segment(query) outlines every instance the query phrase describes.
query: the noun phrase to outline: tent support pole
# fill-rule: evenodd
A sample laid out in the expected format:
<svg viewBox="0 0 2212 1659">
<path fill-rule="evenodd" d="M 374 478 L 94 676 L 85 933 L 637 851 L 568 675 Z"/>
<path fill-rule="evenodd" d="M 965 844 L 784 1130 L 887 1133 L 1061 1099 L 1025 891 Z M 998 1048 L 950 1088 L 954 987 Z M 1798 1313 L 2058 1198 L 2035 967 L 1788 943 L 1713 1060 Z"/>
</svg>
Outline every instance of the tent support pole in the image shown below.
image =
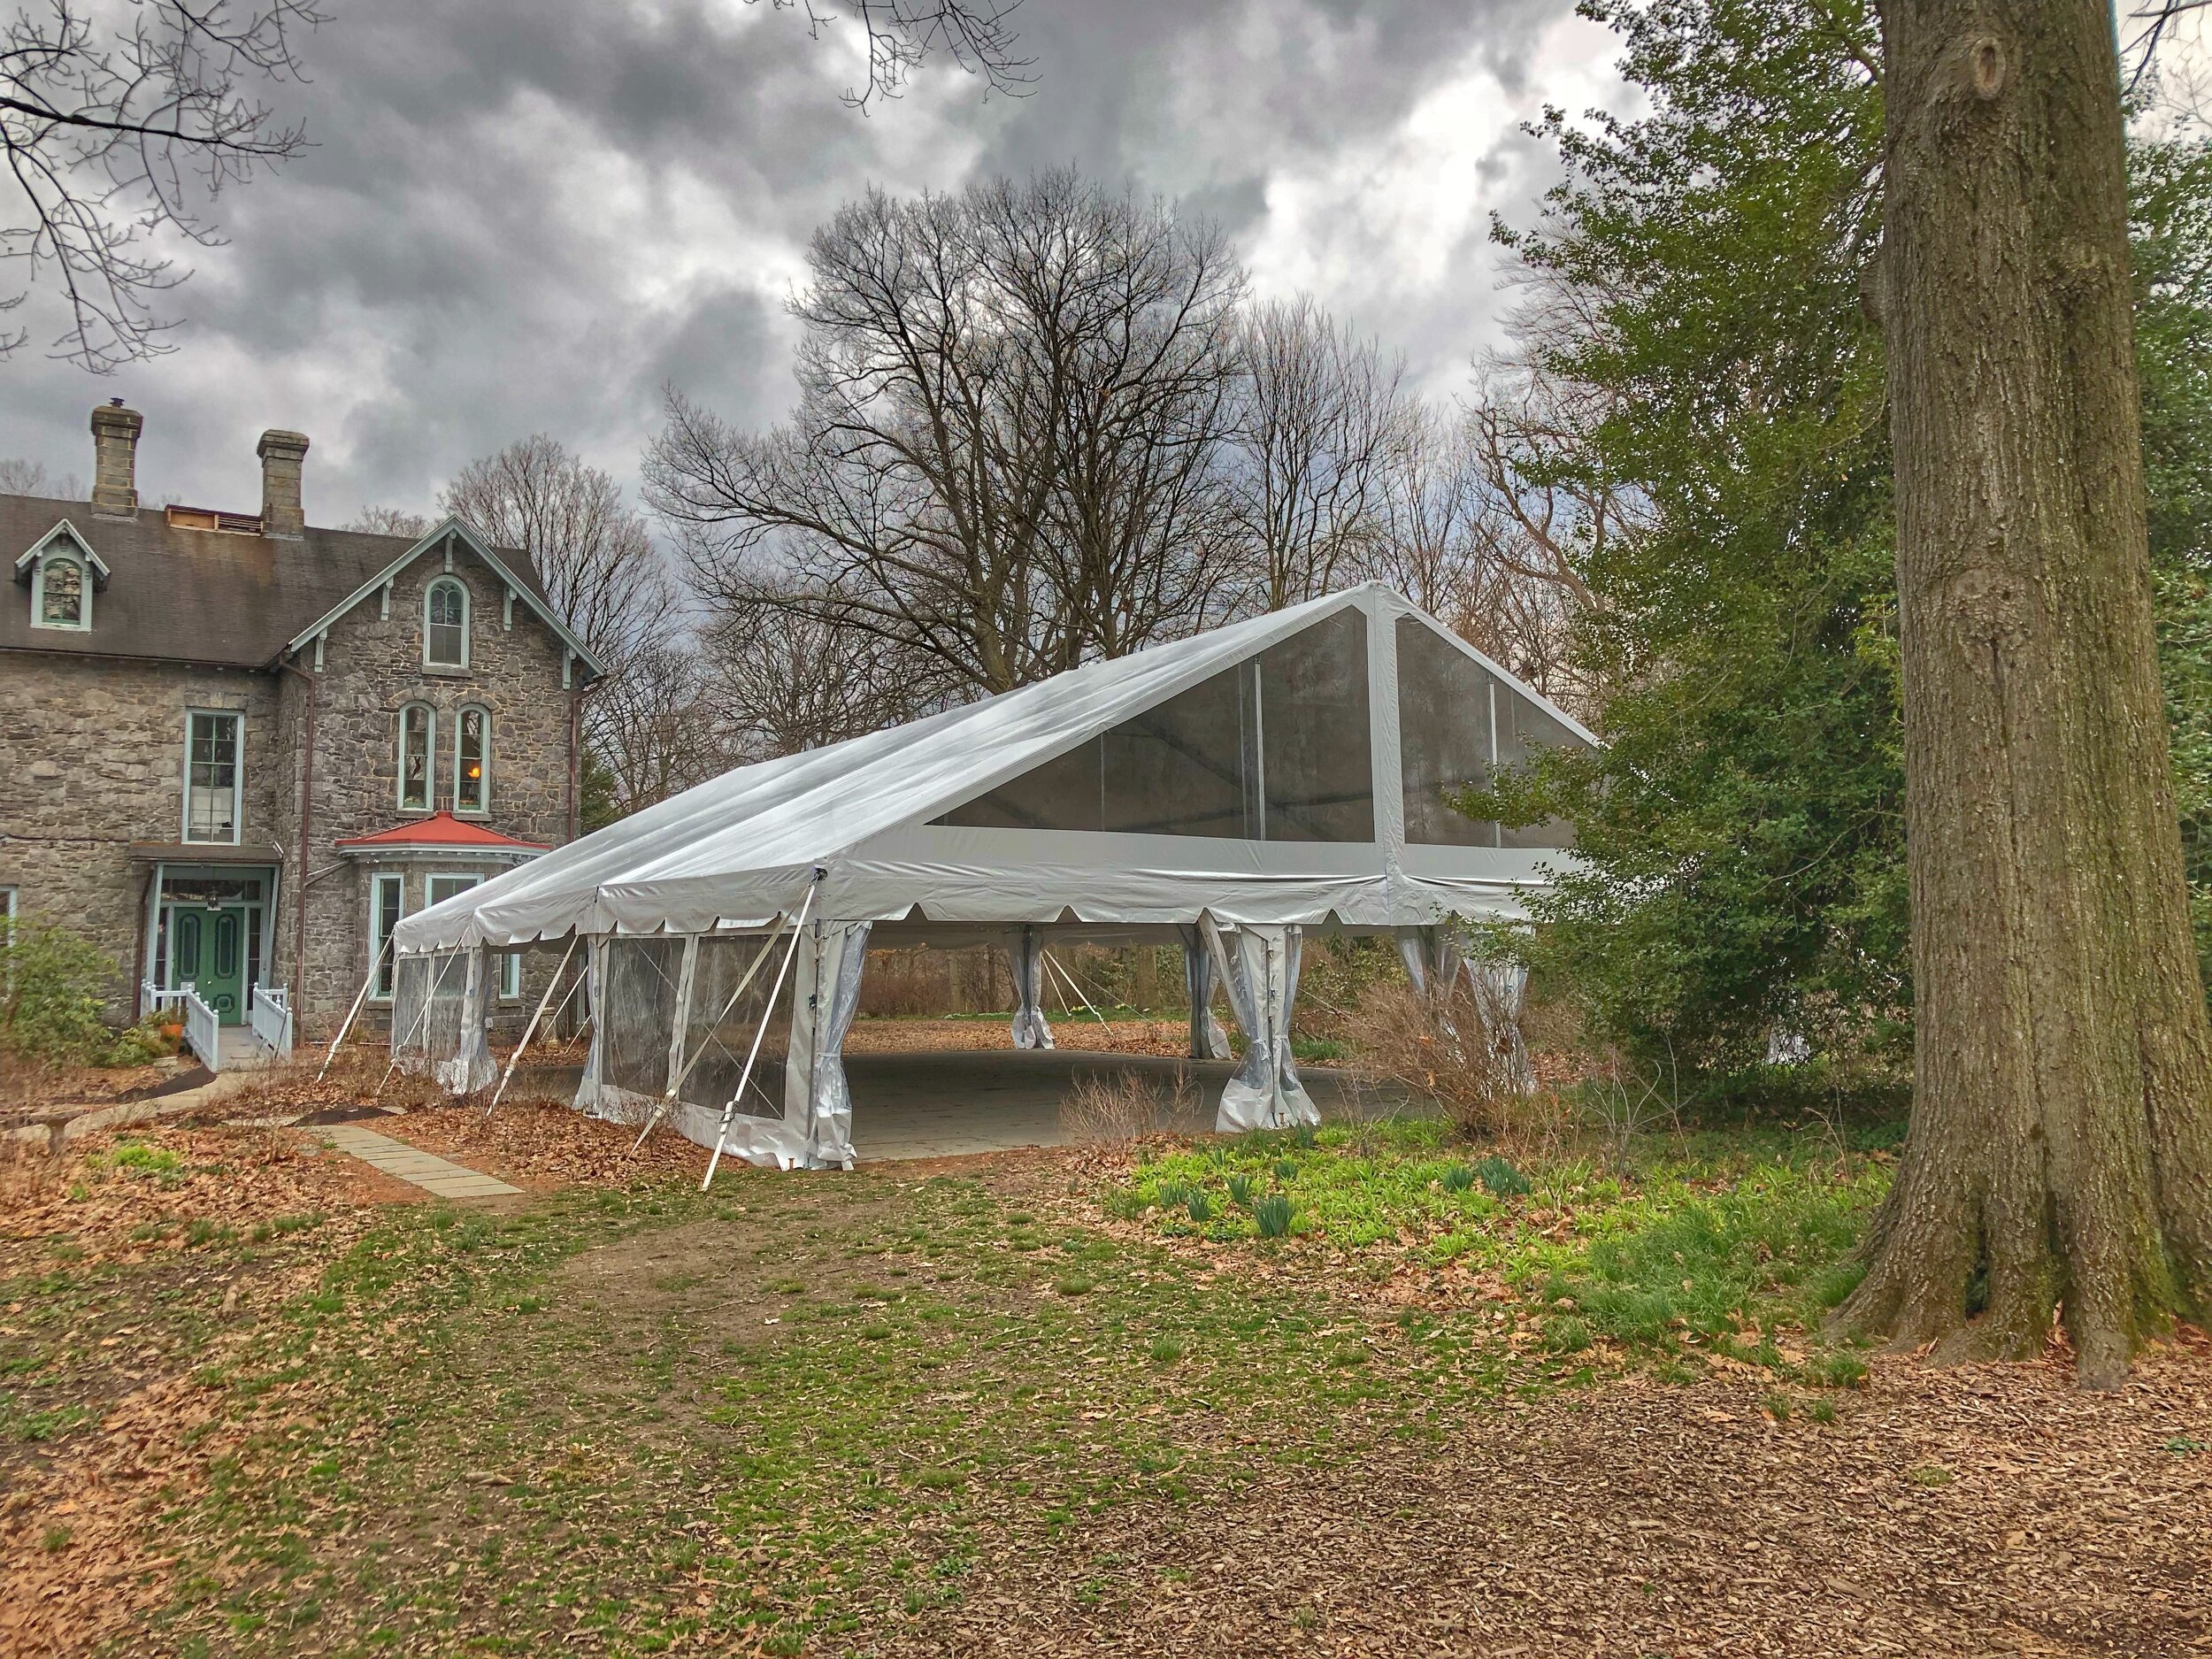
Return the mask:
<svg viewBox="0 0 2212 1659">
<path fill-rule="evenodd" d="M 1092 1003 L 1079 984 L 1070 972 L 1047 952 L 1040 952 L 1045 962 L 1056 971 L 1068 986 L 1074 989 L 1079 999 L 1083 1002 L 1087 1009 L 1100 1024 L 1110 1030 L 1110 1025 Z M 1067 1005 L 1064 995 L 1064 1009 Z"/>
<path fill-rule="evenodd" d="M 512 1077 L 522 1055 L 534 1033 L 582 937 L 580 933 L 572 937 L 571 942 L 519 1041 L 511 1054 L 498 1087 L 487 1107 L 486 1117 L 489 1118 L 498 1103 Z"/>
<path fill-rule="evenodd" d="M 316 1081 L 321 1080 L 365 1003 L 374 983 L 385 956 L 392 949 L 392 941 L 388 938 L 373 960 L 368 974 L 332 1043 L 318 1072 Z"/>
<path fill-rule="evenodd" d="M 661 1101 L 657 1103 L 633 1147 L 634 1153 L 640 1148 L 659 1121 L 675 1104 L 680 1088 L 704 1054 L 703 1047 L 699 1052 L 688 1057 L 678 1075 L 672 1079 Z M 761 949 L 732 994 L 716 1017 L 714 1025 L 718 1028 L 753 980 L 780 933 L 780 927 L 764 940 Z"/>
<path fill-rule="evenodd" d="M 818 868 L 800 911 L 792 925 L 792 934 L 754 1038 L 736 1090 L 723 1111 L 716 1142 L 702 1187 L 703 1193 L 710 1188 L 726 1142 L 727 1132 L 750 1078 L 765 1031 L 800 941 L 807 917 L 824 873 Z"/>
</svg>

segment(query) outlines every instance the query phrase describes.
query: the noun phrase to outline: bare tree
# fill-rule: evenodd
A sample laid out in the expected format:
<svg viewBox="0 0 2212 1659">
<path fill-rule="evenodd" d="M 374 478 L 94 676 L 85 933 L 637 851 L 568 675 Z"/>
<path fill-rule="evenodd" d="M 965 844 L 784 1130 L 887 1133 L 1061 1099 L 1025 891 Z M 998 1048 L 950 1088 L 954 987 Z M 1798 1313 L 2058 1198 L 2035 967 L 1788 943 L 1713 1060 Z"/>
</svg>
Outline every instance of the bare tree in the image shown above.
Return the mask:
<svg viewBox="0 0 2212 1659">
<path fill-rule="evenodd" d="M 0 257 L 19 262 L 24 281 L 0 310 L 16 308 L 47 274 L 58 282 L 69 318 L 51 354 L 99 373 L 170 349 L 154 304 L 187 275 L 146 244 L 165 231 L 208 245 L 219 239 L 209 211 L 221 191 L 299 153 L 307 142 L 302 127 L 282 123 L 250 89 L 256 84 L 298 78 L 294 36 L 325 19 L 316 0 L 265 0 L 241 7 L 225 0 L 146 0 L 104 7 L 89 0 L 49 0 L 18 7 L 0 40 L 0 156 L 19 194 L 19 208 L 0 223 Z M 0 338 L 0 353 L 21 347 L 27 328 Z"/>
<path fill-rule="evenodd" d="M 465 465 L 440 495 L 439 507 L 468 521 L 495 544 L 528 552 L 554 608 L 607 670 L 607 678 L 583 706 L 586 742 L 614 777 L 618 800 L 628 811 L 716 771 L 721 749 L 715 723 L 698 710 L 694 694 L 702 674 L 670 572 L 642 518 L 627 504 L 616 480 L 544 434 L 535 434 Z"/>
<path fill-rule="evenodd" d="M 1208 603 L 1208 494 L 1224 431 L 1233 320 L 1242 282 L 1217 233 L 1164 207 L 1058 173 L 905 201 L 876 191 L 841 210 L 810 244 L 811 284 L 794 306 L 805 330 L 797 366 L 803 396 L 791 423 L 764 435 L 738 432 L 675 393 L 645 466 L 649 499 L 677 526 L 709 604 L 738 614 L 768 594 L 826 625 L 873 635 L 953 687 L 996 692 L 1191 625 Z"/>
<path fill-rule="evenodd" d="M 703 646 L 726 749 L 733 761 L 758 761 L 833 743 L 918 715 L 937 700 L 929 696 L 929 680 L 895 646 L 871 633 L 834 626 L 771 591 L 741 610 L 725 611 L 709 631 Z"/>
<path fill-rule="evenodd" d="M 431 521 L 427 516 L 403 509 L 372 504 L 363 506 L 343 528 L 354 532 L 418 539 L 429 529 Z"/>
<path fill-rule="evenodd" d="M 23 458 L 0 459 L 0 495 L 17 495 L 62 500 L 81 500 L 88 494 L 81 480 L 74 473 L 51 479 L 44 464 Z"/>
<path fill-rule="evenodd" d="M 1237 453 L 1229 501 L 1243 544 L 1248 609 L 1276 610 L 1328 591 L 1360 568 L 1376 539 L 1386 479 L 1402 433 L 1402 365 L 1384 362 L 1375 343 L 1356 339 L 1306 297 L 1263 304 L 1246 318 L 1241 332 L 1242 368 L 1234 423 Z"/>
<path fill-rule="evenodd" d="M 1016 55 L 1011 18 L 1021 0 L 842 0 L 845 9 L 861 23 L 866 37 L 870 71 L 865 87 L 846 90 L 845 102 L 864 111 L 878 98 L 897 96 L 912 72 L 932 55 L 949 57 L 964 71 L 982 75 L 993 90 L 1018 95 L 1029 84 L 1033 60 Z M 835 19 L 810 0 L 772 0 L 777 10 L 803 7 L 810 30 L 818 38 Z"/>
</svg>

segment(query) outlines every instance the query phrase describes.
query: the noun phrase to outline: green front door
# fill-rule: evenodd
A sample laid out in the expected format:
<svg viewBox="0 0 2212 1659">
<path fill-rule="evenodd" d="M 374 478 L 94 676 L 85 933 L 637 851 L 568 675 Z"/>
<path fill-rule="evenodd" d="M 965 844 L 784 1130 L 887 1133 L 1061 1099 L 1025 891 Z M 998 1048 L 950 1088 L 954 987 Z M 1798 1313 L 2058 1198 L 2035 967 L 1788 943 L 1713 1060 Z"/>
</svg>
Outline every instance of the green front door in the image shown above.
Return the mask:
<svg viewBox="0 0 2212 1659">
<path fill-rule="evenodd" d="M 178 905 L 172 913 L 172 976 L 175 985 L 193 984 L 201 1000 L 213 1010 L 223 1025 L 240 1025 L 247 1019 L 247 906 L 207 907 Z"/>
</svg>

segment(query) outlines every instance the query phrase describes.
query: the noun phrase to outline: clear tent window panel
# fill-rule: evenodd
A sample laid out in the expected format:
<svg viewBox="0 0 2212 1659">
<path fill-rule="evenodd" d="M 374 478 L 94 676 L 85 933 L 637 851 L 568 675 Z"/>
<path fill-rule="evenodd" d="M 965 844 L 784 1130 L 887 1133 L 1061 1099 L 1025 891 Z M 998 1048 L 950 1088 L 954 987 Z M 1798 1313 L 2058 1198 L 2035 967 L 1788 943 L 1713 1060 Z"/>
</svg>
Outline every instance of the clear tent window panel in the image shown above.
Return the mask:
<svg viewBox="0 0 2212 1659">
<path fill-rule="evenodd" d="M 1374 833 L 1366 617 L 1348 608 L 1267 649 L 1257 663 L 1263 798 L 1262 833 L 1265 840 L 1342 842 L 1371 841 Z"/>
<path fill-rule="evenodd" d="M 1526 698 L 1501 685 L 1497 695 L 1497 721 L 1499 763 L 1502 769 L 1525 764 L 1540 750 L 1562 748 L 1586 748 L 1586 742 L 1564 724 Z M 1574 845 L 1573 825 L 1555 818 L 1518 828 L 1508 826 L 1502 830 L 1502 845 L 1517 848 L 1568 849 Z"/>
<path fill-rule="evenodd" d="M 778 935 L 703 936 L 698 943 L 683 1050 L 687 1072 L 679 1091 L 681 1101 L 717 1111 L 736 1096 L 755 1036 L 765 1018 L 768 1025 L 736 1110 L 744 1116 L 779 1118 L 783 1115 L 784 1070 L 788 1050 L 791 1001 L 796 991 L 787 987 L 772 1010 L 768 1003 L 787 938 Z"/>
<path fill-rule="evenodd" d="M 1448 794 L 1488 787 L 1494 763 L 1494 697 L 1499 690 L 1494 677 L 1451 641 L 1417 618 L 1401 617 L 1394 626 L 1398 668 L 1398 705 L 1406 839 L 1410 844 L 1478 847 L 1499 847 L 1501 832 L 1496 822 L 1471 819 L 1448 804 Z"/>
<path fill-rule="evenodd" d="M 1110 832 L 1256 840 L 1362 841 L 1374 839 L 1365 617 L 1348 609 L 1147 710 L 933 820 L 954 826 Z"/>
<path fill-rule="evenodd" d="M 657 1097 L 666 1092 L 669 1050 L 676 1013 L 684 943 L 681 938 L 617 938 L 607 943 L 602 1015 L 603 1081 L 632 1093 Z"/>
</svg>

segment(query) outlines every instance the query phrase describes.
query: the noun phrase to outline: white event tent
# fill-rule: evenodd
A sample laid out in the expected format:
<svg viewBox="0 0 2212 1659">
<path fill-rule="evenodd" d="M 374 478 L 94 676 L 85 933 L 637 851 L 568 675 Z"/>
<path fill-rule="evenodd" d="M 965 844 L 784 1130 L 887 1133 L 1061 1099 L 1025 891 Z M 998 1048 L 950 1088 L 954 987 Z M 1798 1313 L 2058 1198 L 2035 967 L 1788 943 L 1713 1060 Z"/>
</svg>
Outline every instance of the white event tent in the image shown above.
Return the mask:
<svg viewBox="0 0 2212 1659">
<path fill-rule="evenodd" d="M 1458 966 L 1441 923 L 1522 916 L 1522 896 L 1572 842 L 1564 825 L 1508 828 L 1458 815 L 1443 798 L 1547 746 L 1594 742 L 1586 729 L 1387 588 L 1372 584 L 1108 662 L 829 747 L 738 768 L 401 921 L 395 935 L 394 1059 L 469 1093 L 496 1075 L 485 1038 L 489 954 L 545 940 L 583 944 L 593 1037 L 577 1106 L 634 1123 L 664 1117 L 688 1138 L 757 1163 L 820 1167 L 851 1162 L 851 1104 L 841 1056 L 870 945 L 996 943 L 1009 951 L 1019 996 L 1016 1043 L 1050 1042 L 1038 1002 L 1042 941 L 1182 942 L 1193 988 L 1194 1053 L 1221 1052 L 1206 1006 L 1217 974 L 1248 1042 L 1219 1109 L 1224 1130 L 1314 1120 L 1288 1044 L 1302 932 L 1318 928 L 1394 934 L 1416 979 Z"/>
</svg>

